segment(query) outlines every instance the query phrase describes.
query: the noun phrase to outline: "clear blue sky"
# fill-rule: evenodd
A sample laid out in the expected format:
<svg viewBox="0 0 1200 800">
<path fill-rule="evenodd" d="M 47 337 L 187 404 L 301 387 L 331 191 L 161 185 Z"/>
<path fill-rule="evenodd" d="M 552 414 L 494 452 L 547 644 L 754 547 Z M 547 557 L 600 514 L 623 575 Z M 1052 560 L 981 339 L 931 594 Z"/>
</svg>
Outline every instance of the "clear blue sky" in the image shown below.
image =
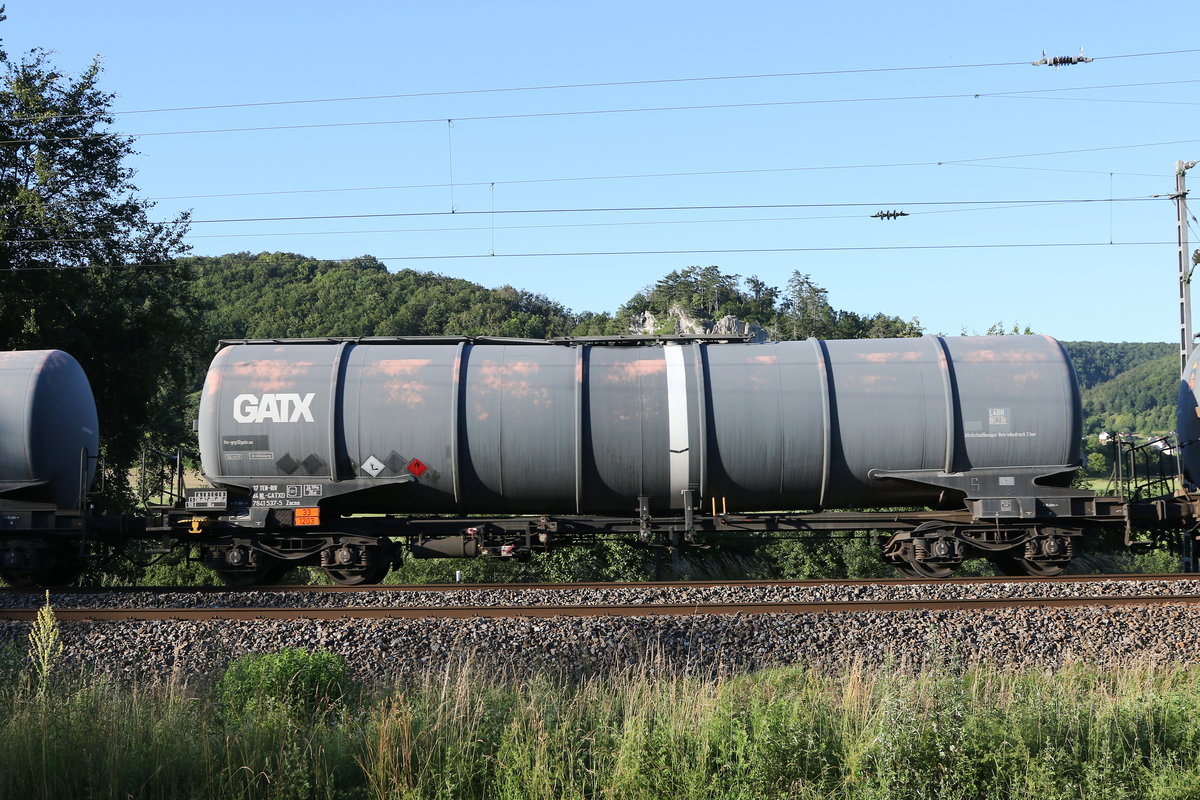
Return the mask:
<svg viewBox="0 0 1200 800">
<path fill-rule="evenodd" d="M 794 269 L 811 274 L 837 308 L 917 317 L 930 332 L 982 331 L 996 321 L 1019 322 L 1063 339 L 1175 341 L 1177 331 L 1175 216 L 1170 200 L 1135 200 L 1174 191 L 1174 161 L 1200 158 L 1200 53 L 1131 58 L 1099 58 L 1200 47 L 1194 3 L 806 3 L 610 2 L 604 3 L 166 2 L 10 0 L 0 33 L 10 53 L 40 45 L 68 72 L 78 72 L 99 54 L 119 111 L 282 101 L 725 76 L 1010 63 L 1083 51 L 1096 62 L 1059 69 L 1021 65 L 660 83 L 122 114 L 114 127 L 132 134 L 413 120 L 434 122 L 140 136 L 137 185 L 157 203 L 162 219 L 189 208 L 199 220 L 385 214 L 423 215 L 194 224 L 190 241 L 196 254 L 284 250 L 327 259 L 372 254 L 394 269 L 406 267 L 541 292 L 575 310 L 611 311 L 673 268 L 711 264 L 782 287 Z M 516 214 L 514 210 L 770 205 L 797 207 Z M 742 107 L 484 119 L 473 117 L 736 104 Z M 768 252 L 512 257 L 519 254 L 683 251 L 772 251 Z M 993 202 L 1069 200 L 1102 202 L 1006 207 Z M 912 216 L 885 222 L 868 215 L 893 208 Z M 1017 158 L 1001 156 L 1122 147 Z M 1098 246 L 974 247 L 1029 244 Z"/>
</svg>

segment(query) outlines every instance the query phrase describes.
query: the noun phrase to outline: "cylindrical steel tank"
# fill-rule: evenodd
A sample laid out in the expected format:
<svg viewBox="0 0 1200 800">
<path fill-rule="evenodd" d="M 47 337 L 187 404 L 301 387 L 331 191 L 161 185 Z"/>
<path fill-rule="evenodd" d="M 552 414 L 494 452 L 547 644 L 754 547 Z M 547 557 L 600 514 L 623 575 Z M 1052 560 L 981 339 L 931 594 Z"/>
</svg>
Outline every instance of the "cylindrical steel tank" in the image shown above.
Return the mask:
<svg viewBox="0 0 1200 800">
<path fill-rule="evenodd" d="M 83 492 L 92 484 L 99 446 L 97 416 L 93 395 L 85 372 L 71 355 L 57 350 L 0 352 L 0 496 L 32 502 L 53 503 L 62 509 L 79 509 Z"/>
<path fill-rule="evenodd" d="M 1064 475 L 1080 462 L 1081 415 L 1078 388 L 1069 359 L 1057 341 L 1044 336 L 928 337 L 907 339 L 744 343 L 669 342 L 638 345 L 623 344 L 376 340 L 230 344 L 220 351 L 211 365 L 201 399 L 200 442 L 205 473 L 215 484 L 251 490 L 256 505 L 327 504 L 343 512 L 577 514 L 629 514 L 645 496 L 655 513 L 681 508 L 686 498 L 724 498 L 729 510 L 743 511 L 934 504 L 941 490 L 915 482 L 873 479 L 872 470 L 963 473 L 982 468 L 1061 467 Z"/>
</svg>

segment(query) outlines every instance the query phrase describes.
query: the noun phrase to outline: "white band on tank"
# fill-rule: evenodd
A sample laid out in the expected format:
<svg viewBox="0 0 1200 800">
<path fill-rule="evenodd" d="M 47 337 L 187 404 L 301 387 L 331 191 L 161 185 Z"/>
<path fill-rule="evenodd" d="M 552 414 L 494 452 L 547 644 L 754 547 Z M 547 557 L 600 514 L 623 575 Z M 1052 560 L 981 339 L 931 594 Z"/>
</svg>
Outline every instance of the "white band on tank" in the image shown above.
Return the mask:
<svg viewBox="0 0 1200 800">
<path fill-rule="evenodd" d="M 683 491 L 688 488 L 690 480 L 690 465 L 687 381 L 683 349 L 680 345 L 664 344 L 664 355 L 666 364 L 669 446 L 670 508 L 682 508 L 684 503 Z"/>
</svg>

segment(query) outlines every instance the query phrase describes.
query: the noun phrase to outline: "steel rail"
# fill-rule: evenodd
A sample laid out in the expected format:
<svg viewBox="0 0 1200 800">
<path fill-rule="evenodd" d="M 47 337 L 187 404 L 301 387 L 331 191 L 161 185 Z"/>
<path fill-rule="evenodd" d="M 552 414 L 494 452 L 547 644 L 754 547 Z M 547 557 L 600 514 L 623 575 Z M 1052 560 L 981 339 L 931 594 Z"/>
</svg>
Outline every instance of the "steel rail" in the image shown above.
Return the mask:
<svg viewBox="0 0 1200 800">
<path fill-rule="evenodd" d="M 1063 608 L 1192 605 L 1200 605 L 1200 595 L 1139 595 L 1120 597 L 1012 598 L 882 601 L 845 601 L 738 603 L 529 606 L 505 606 L 286 608 L 149 608 L 126 609 L 106 608 L 55 610 L 56 617 L 62 622 L 245 620 L 249 621 L 292 620 L 427 619 L 589 617 L 636 617 L 886 612 L 919 611 L 971 611 L 1018 608 Z M 0 621 L 34 621 L 39 609 L 0 609 Z"/>
<path fill-rule="evenodd" d="M 148 593 L 190 593 L 198 595 L 253 592 L 282 593 L 304 592 L 332 594 L 350 592 L 385 593 L 397 592 L 510 591 L 605 589 L 670 589 L 764 587 L 963 585 L 974 585 L 1046 583 L 1055 584 L 1147 581 L 1152 582 L 1200 581 L 1200 574 L 1186 573 L 1126 574 L 1035 576 L 1004 576 L 929 578 L 760 580 L 726 580 L 630 582 L 518 583 L 453 583 L 394 585 L 363 585 L 359 586 L 319 585 L 206 586 L 196 587 L 160 586 L 84 587 L 50 587 L 52 594 L 76 594 L 99 593 L 125 594 Z M 2 587 L 0 595 L 43 595 L 46 588 Z"/>
</svg>

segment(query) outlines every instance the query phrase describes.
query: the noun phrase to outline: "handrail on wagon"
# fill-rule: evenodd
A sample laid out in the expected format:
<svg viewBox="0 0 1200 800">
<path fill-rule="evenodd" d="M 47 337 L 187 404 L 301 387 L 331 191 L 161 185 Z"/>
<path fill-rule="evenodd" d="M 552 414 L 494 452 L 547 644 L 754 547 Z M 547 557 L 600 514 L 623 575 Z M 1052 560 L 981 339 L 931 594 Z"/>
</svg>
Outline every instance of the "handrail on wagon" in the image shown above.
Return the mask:
<svg viewBox="0 0 1200 800">
<path fill-rule="evenodd" d="M 444 345 L 449 344 L 546 345 L 572 346 L 581 345 L 632 346 L 671 343 L 742 343 L 752 341 L 754 337 L 749 334 L 684 334 L 678 335 L 581 336 L 577 337 L 567 336 L 547 339 L 483 336 L 385 336 L 237 339 L 223 339 L 218 341 L 218 348 L 236 345 L 313 345 L 328 344 L 333 345 L 345 343 L 364 344 Z"/>
</svg>

